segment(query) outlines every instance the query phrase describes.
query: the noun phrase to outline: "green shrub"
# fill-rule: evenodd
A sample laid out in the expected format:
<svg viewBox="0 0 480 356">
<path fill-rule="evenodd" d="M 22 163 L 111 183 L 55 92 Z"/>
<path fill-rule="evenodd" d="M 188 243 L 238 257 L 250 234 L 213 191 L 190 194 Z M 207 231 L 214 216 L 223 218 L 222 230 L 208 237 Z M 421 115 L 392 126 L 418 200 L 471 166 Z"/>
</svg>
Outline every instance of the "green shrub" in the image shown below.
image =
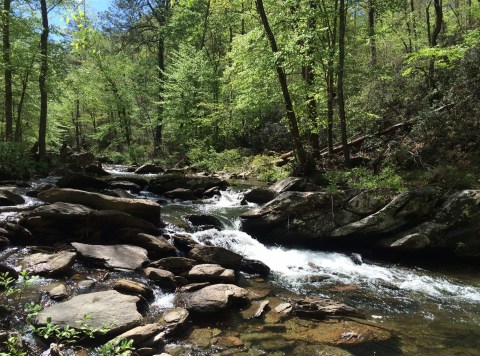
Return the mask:
<svg viewBox="0 0 480 356">
<path fill-rule="evenodd" d="M 36 163 L 30 154 L 28 147 L 24 143 L 4 142 L 0 142 L 0 179 L 28 179 L 36 169 Z"/>
<path fill-rule="evenodd" d="M 268 182 L 275 182 L 284 178 L 288 177 L 290 175 L 289 166 L 278 167 L 274 164 L 277 158 L 273 156 L 262 155 L 258 155 L 253 158 L 250 165 L 250 169 L 255 176 L 256 176 L 258 180 Z"/>
<path fill-rule="evenodd" d="M 189 161 L 192 166 L 200 170 L 215 172 L 225 170 L 230 172 L 237 173 L 243 170 L 248 159 L 237 149 L 225 150 L 221 152 L 217 152 L 212 148 L 206 149 L 200 146 L 192 148 L 188 151 L 187 156 Z"/>
<path fill-rule="evenodd" d="M 401 176 L 391 167 L 386 167 L 376 175 L 372 174 L 366 167 L 358 167 L 347 171 L 334 172 L 332 171 L 327 173 L 326 176 L 330 183 L 328 188 L 331 190 L 335 190 L 338 185 L 345 184 L 353 188 L 361 189 L 384 188 L 391 188 L 400 191 L 405 189 L 405 183 Z"/>
</svg>

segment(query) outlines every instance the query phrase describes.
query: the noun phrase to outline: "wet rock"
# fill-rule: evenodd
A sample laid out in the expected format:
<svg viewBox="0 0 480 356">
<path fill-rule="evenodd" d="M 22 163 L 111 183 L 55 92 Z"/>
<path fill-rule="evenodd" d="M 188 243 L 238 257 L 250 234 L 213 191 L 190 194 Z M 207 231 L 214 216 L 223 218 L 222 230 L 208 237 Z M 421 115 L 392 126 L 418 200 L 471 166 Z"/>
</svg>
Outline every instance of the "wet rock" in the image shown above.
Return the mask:
<svg viewBox="0 0 480 356">
<path fill-rule="evenodd" d="M 26 269 L 28 271 L 33 274 L 49 276 L 60 275 L 65 274 L 75 262 L 76 256 L 76 252 L 59 252 L 54 254 L 48 254 L 38 253 L 28 256 L 21 261 L 22 269 Z"/>
<path fill-rule="evenodd" d="M 194 200 L 195 196 L 192 190 L 184 188 L 176 188 L 178 189 L 171 190 L 164 193 L 164 196 L 171 199 L 188 200 Z"/>
<path fill-rule="evenodd" d="M 132 192 L 133 193 L 137 194 L 141 191 L 141 187 L 138 185 L 132 182 L 124 181 L 113 181 L 109 183 L 109 188 L 112 189 L 120 189 Z"/>
<path fill-rule="evenodd" d="M 262 187 L 256 187 L 245 192 L 244 197 L 245 200 L 252 203 L 263 204 L 268 202 L 275 198 L 277 194 L 276 192 L 268 188 Z"/>
<path fill-rule="evenodd" d="M 191 238 L 190 235 L 179 233 L 177 233 L 172 236 L 174 243 L 174 244 L 178 249 L 187 254 L 196 246 L 199 246 L 200 244 Z"/>
<path fill-rule="evenodd" d="M 154 164 L 144 164 L 136 169 L 134 172 L 134 173 L 139 174 L 156 174 L 161 173 L 164 171 L 163 168 Z"/>
<path fill-rule="evenodd" d="M 16 280 L 19 278 L 19 273 L 13 268 L 2 263 L 0 263 L 0 273 L 8 273 L 8 277 L 10 277 Z"/>
<path fill-rule="evenodd" d="M 194 329 L 191 333 L 188 339 L 188 341 L 195 345 L 202 347 L 207 347 L 211 345 L 215 341 L 215 337 L 219 336 L 221 334 L 221 330 L 220 330 L 216 328 L 211 328 L 207 327 L 209 328 L 204 328 Z"/>
<path fill-rule="evenodd" d="M 174 274 L 168 271 L 156 268 L 149 267 L 144 270 L 147 277 L 161 287 L 167 289 L 174 290 L 176 287 L 176 282 Z"/>
<path fill-rule="evenodd" d="M 195 260 L 187 258 L 181 257 L 167 257 L 153 262 L 148 266 L 151 267 L 158 268 L 170 271 L 176 275 L 182 274 L 189 271 L 189 270 L 198 263 Z"/>
<path fill-rule="evenodd" d="M 204 283 L 191 283 L 181 287 L 177 289 L 177 292 L 181 293 L 192 292 L 199 290 L 211 284 L 207 282 L 202 282 Z"/>
<path fill-rule="evenodd" d="M 149 190 L 157 194 L 162 194 L 169 191 L 174 190 L 178 188 L 189 189 L 193 191 L 198 188 L 202 188 L 206 190 L 217 186 L 224 190 L 228 185 L 228 183 L 218 178 L 210 177 L 191 176 L 187 176 L 175 174 L 164 174 L 152 179 L 149 185 Z"/>
<path fill-rule="evenodd" d="M 329 299 L 317 298 L 312 297 L 310 298 L 300 299 L 295 302 L 293 308 L 295 313 L 299 315 L 322 319 L 326 318 L 330 316 L 351 316 L 355 317 L 364 318 L 365 317 L 364 313 L 354 308 L 342 303 L 339 303 Z"/>
<path fill-rule="evenodd" d="M 72 189 L 62 189 L 54 188 L 39 193 L 38 198 L 49 203 L 61 202 L 84 205 L 97 210 L 114 210 L 126 213 L 138 218 L 142 219 L 157 225 L 160 223 L 160 205 L 151 201 L 144 199 L 138 199 L 116 198 L 101 194 Z"/>
<path fill-rule="evenodd" d="M 197 245 L 189 252 L 188 257 L 197 261 L 201 263 L 212 264 L 218 264 L 224 267 L 233 269 L 237 269 L 241 266 L 242 256 L 226 249 L 221 247 L 211 246 Z"/>
<path fill-rule="evenodd" d="M 154 236 L 142 233 L 140 233 L 131 239 L 131 243 L 146 249 L 149 255 L 153 258 L 158 258 L 170 256 L 176 256 L 177 252 L 174 246 L 162 236 Z"/>
<path fill-rule="evenodd" d="M 123 182 L 128 182 L 133 183 L 139 186 L 142 190 L 145 189 L 149 182 L 147 179 L 141 177 L 135 176 L 125 176 L 121 175 L 123 176 L 118 176 L 107 179 L 109 183 L 114 182 L 120 181 Z"/>
<path fill-rule="evenodd" d="M 286 314 L 290 313 L 293 309 L 291 304 L 289 303 L 281 303 L 275 307 L 275 312 L 278 313 L 282 313 Z"/>
<path fill-rule="evenodd" d="M 215 264 L 200 264 L 195 266 L 186 274 L 186 278 L 190 281 L 195 282 L 200 282 L 223 283 L 234 283 L 235 279 L 235 273 L 232 269 L 228 269 L 224 268 L 219 265 Z"/>
<path fill-rule="evenodd" d="M 203 230 L 210 228 L 216 228 L 220 230 L 224 227 L 221 221 L 217 218 L 213 216 L 209 215 L 187 215 L 186 218 L 193 226 L 202 227 L 203 225 Z"/>
<path fill-rule="evenodd" d="M 104 191 L 104 194 L 109 196 L 121 198 L 136 199 L 137 197 L 133 195 L 122 189 L 111 189 L 113 190 L 108 190 Z"/>
<path fill-rule="evenodd" d="M 325 345 L 303 345 L 295 348 L 293 351 L 293 356 L 303 356 L 307 355 L 312 356 L 353 356 L 353 354 L 343 349 L 336 347 Z"/>
<path fill-rule="evenodd" d="M 160 320 L 159 319 L 159 324 L 165 327 L 167 335 L 172 335 L 177 334 L 182 331 L 185 330 L 187 322 L 189 317 L 189 311 L 183 308 L 171 308 L 165 310 Z"/>
<path fill-rule="evenodd" d="M 269 308 L 269 300 L 264 300 L 262 301 L 252 302 L 251 306 L 247 309 L 243 311 L 242 312 L 243 318 L 247 320 L 249 319 L 260 318 Z"/>
<path fill-rule="evenodd" d="M 46 291 L 49 296 L 53 299 L 58 300 L 66 298 L 69 295 L 68 290 L 65 284 L 63 283 L 58 283 L 49 287 Z"/>
<path fill-rule="evenodd" d="M 243 272 L 250 274 L 257 274 L 263 277 L 267 277 L 270 273 L 270 269 L 267 265 L 260 261 L 256 260 L 247 259 L 243 258 L 241 262 L 240 269 Z"/>
<path fill-rule="evenodd" d="M 78 295 L 67 301 L 50 306 L 44 309 L 38 316 L 36 322 L 40 325 L 45 325 L 50 317 L 52 322 L 58 325 L 63 326 L 67 325 L 74 328 L 79 326 L 78 321 L 83 319 L 86 314 L 92 316 L 88 321 L 89 325 L 94 328 L 100 328 L 106 325 L 109 327 L 108 335 L 116 334 L 132 328 L 139 325 L 142 320 L 142 315 L 138 312 L 137 307 L 138 297 L 126 295 L 113 291 L 98 292 Z"/>
<path fill-rule="evenodd" d="M 215 338 L 215 344 L 219 346 L 227 348 L 242 347 L 244 344 L 243 340 L 235 336 L 222 336 L 224 337 L 219 337 Z"/>
<path fill-rule="evenodd" d="M 238 305 L 243 305 L 248 302 L 248 291 L 244 289 L 231 284 L 217 284 L 208 286 L 192 293 L 184 294 L 182 298 L 185 304 L 186 309 L 192 312 L 199 313 L 213 313 Z"/>
<path fill-rule="evenodd" d="M 9 240 L 13 244 L 19 244 L 26 245 L 31 243 L 33 237 L 31 232 L 26 228 L 16 223 L 4 221 L 6 222 L 0 222 L 1 228 L 7 231 L 7 234 L 3 236 Z"/>
<path fill-rule="evenodd" d="M 60 188 L 67 188 L 87 190 L 99 190 L 106 189 L 108 185 L 105 181 L 94 177 L 79 173 L 72 172 L 66 175 L 57 181 L 56 185 Z"/>
<path fill-rule="evenodd" d="M 140 247 L 129 245 L 91 245 L 79 243 L 72 243 L 72 245 L 83 259 L 95 265 L 109 269 L 120 270 L 135 270 L 140 268 L 147 263 L 148 259 L 146 250 Z"/>
<path fill-rule="evenodd" d="M 217 186 L 215 186 L 211 188 L 206 190 L 202 193 L 202 196 L 205 198 L 211 198 L 215 196 L 220 196 L 221 194 L 221 188 Z"/>
<path fill-rule="evenodd" d="M 0 206 L 11 206 L 24 204 L 25 202 L 24 198 L 20 195 L 13 192 L 9 189 L 5 188 L 1 188 L 0 191 Z"/>
<path fill-rule="evenodd" d="M 363 260 L 361 255 L 357 253 L 352 253 L 350 256 L 351 260 L 357 265 L 361 265 L 363 264 Z"/>
<path fill-rule="evenodd" d="M 124 339 L 133 341 L 133 347 L 140 348 L 144 345 L 145 341 L 151 339 L 151 338 L 163 333 L 163 328 L 154 322 L 153 324 L 149 324 L 141 326 L 138 326 L 123 333 L 109 341 L 113 342 L 115 339 L 122 340 Z M 162 337 L 158 340 L 161 341 Z M 152 346 L 150 343 L 148 346 Z"/>
<path fill-rule="evenodd" d="M 110 176 L 110 173 L 104 170 L 101 166 L 102 165 L 94 164 L 90 164 L 84 168 L 84 171 L 89 174 L 97 176 Z"/>
<path fill-rule="evenodd" d="M 272 185 L 269 189 L 276 193 L 276 194 L 280 194 L 287 191 L 300 191 L 298 192 L 304 191 L 307 184 L 306 180 L 304 178 L 292 177 L 288 177 Z"/>
<path fill-rule="evenodd" d="M 124 294 L 135 295 L 139 295 L 147 299 L 153 298 L 153 290 L 146 284 L 130 280 L 122 279 L 117 280 L 113 286 L 113 289 L 119 292 Z"/>
</svg>

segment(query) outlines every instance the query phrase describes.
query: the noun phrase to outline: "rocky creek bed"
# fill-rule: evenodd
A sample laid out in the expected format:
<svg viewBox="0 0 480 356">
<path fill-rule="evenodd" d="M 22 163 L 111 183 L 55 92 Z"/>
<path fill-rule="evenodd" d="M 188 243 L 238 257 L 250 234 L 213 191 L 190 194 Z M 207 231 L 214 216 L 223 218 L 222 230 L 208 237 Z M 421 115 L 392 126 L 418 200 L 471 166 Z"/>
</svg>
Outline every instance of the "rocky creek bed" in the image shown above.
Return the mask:
<svg viewBox="0 0 480 356">
<path fill-rule="evenodd" d="M 480 349 L 478 326 L 480 319 L 480 279 L 477 268 L 463 268 L 457 272 L 442 263 L 446 257 L 467 258 L 474 262 L 479 255 L 479 191 L 445 192 L 429 187 L 398 194 L 386 190 L 326 193 L 300 179 L 288 179 L 273 186 L 242 190 L 231 189 L 223 179 L 200 174 L 188 176 L 175 172 L 159 173 L 158 167 L 144 166 L 132 174 L 114 169 L 104 171 L 88 166 L 83 173 L 72 173 L 31 182 L 5 182 L 0 189 L 0 209 L 1 269 L 12 274 L 24 269 L 40 277 L 17 298 L 4 298 L 0 338 L 5 342 L 11 335 L 19 335 L 28 355 L 94 354 L 96 347 L 118 336 L 133 341 L 137 354 L 206 355 L 275 355 L 424 354 L 433 353 L 474 355 Z M 23 310 L 26 301 L 32 301 L 43 307 L 32 323 L 38 327 L 52 322 L 78 328 L 78 321 L 89 315 L 88 323 L 93 329 L 108 325 L 107 333 L 84 341 L 74 347 L 53 338 L 45 340 L 34 336 L 28 327 Z M 436 257 L 438 262 L 429 270 L 363 260 L 355 251 L 365 251 L 370 259 L 386 254 Z M 326 249 L 345 250 L 348 254 L 321 251 Z"/>
</svg>

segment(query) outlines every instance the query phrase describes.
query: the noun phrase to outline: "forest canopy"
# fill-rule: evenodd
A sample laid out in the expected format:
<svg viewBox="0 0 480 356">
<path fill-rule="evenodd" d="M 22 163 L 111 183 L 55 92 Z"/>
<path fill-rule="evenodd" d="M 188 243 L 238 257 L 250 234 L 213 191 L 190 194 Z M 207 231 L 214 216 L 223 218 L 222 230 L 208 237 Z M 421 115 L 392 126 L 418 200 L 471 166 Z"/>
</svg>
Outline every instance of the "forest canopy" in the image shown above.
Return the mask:
<svg viewBox="0 0 480 356">
<path fill-rule="evenodd" d="M 2 15 L 2 83 L 0 133 L 0 173 L 21 176 L 33 170 L 29 159 L 43 163 L 51 161 L 64 145 L 78 151 L 90 151 L 110 162 L 138 164 L 151 161 L 171 166 L 190 166 L 200 170 L 255 171 L 261 179 L 274 180 L 290 173 L 304 174 L 356 167 L 349 179 L 357 180 L 366 174 L 385 175 L 391 185 L 397 173 L 416 169 L 430 172 L 425 181 L 438 180 L 460 168 L 475 178 L 465 183 L 478 182 L 478 165 L 480 74 L 480 0 L 358 0 L 113 0 L 108 10 L 98 13 L 92 10 L 89 1 L 4 0 Z M 285 152 L 290 159 L 279 159 Z"/>
</svg>

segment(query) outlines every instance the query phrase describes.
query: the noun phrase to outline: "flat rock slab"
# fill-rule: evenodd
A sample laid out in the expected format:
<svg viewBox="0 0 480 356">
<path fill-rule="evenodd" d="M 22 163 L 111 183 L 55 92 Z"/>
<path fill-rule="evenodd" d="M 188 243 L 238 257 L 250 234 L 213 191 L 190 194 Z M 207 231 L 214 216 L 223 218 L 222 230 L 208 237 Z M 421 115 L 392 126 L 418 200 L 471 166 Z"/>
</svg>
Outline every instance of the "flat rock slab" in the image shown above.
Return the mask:
<svg viewBox="0 0 480 356">
<path fill-rule="evenodd" d="M 22 260 L 21 264 L 22 268 L 28 270 L 30 273 L 34 274 L 50 276 L 53 275 L 58 275 L 67 272 L 70 267 L 74 264 L 76 257 L 76 252 L 58 252 L 60 253 L 50 254 L 38 253 L 28 256 Z"/>
<path fill-rule="evenodd" d="M 193 267 L 188 273 L 185 277 L 190 281 L 195 282 L 207 282 L 230 283 L 234 283 L 235 279 L 235 273 L 232 269 L 228 269 L 224 268 L 219 265 L 215 264 L 201 264 Z"/>
<path fill-rule="evenodd" d="M 197 291 L 183 296 L 183 301 L 187 310 L 198 313 L 212 313 L 224 310 L 236 304 L 245 304 L 248 300 L 248 291 L 240 287 L 230 284 L 217 284 L 215 285 L 208 286 Z"/>
<path fill-rule="evenodd" d="M 129 214 L 138 218 L 143 219 L 157 225 L 160 223 L 160 205 L 154 202 L 144 199 L 117 198 L 97 193 L 88 192 L 74 189 L 67 189 L 53 188 L 38 193 L 38 198 L 49 203 L 62 202 L 77 204 L 81 204 L 97 210 L 115 210 Z"/>
<path fill-rule="evenodd" d="M 53 323 L 61 326 L 80 327 L 78 321 L 83 319 L 85 315 L 89 315 L 88 324 L 94 328 L 100 328 L 106 325 L 109 326 L 109 335 L 116 334 L 130 329 L 139 325 L 142 320 L 142 316 L 138 311 L 136 305 L 140 298 L 119 293 L 115 291 L 103 291 L 93 293 L 78 295 L 67 301 L 46 308 L 37 316 L 37 323 L 44 326 L 47 322 L 47 318 L 51 318 Z"/>
<path fill-rule="evenodd" d="M 146 250 L 140 247 L 129 245 L 91 245 L 80 243 L 72 243 L 72 245 L 84 259 L 95 264 L 108 269 L 133 270 L 139 269 L 148 261 L 147 252 Z"/>
<path fill-rule="evenodd" d="M 201 263 L 212 264 L 218 264 L 226 268 L 235 269 L 239 269 L 243 257 L 238 254 L 228 250 L 222 247 L 198 245 L 196 246 L 189 252 L 188 257 L 197 261 Z"/>
</svg>

